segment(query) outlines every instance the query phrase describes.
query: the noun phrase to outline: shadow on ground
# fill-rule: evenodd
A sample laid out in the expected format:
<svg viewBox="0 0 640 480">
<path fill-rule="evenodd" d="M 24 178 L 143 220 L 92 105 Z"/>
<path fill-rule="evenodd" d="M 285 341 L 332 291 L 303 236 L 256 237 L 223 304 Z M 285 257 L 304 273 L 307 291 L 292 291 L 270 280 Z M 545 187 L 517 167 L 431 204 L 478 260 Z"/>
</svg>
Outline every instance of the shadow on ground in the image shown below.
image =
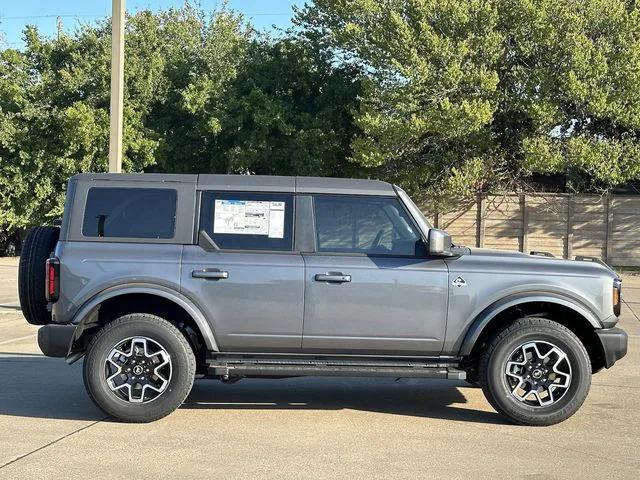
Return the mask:
<svg viewBox="0 0 640 480">
<path fill-rule="evenodd" d="M 65 363 L 64 359 L 49 358 L 41 355 L 17 353 L 0 353 L 0 415 L 5 415 L 53 419 L 86 420 L 98 420 L 105 417 L 91 402 L 83 388 L 81 362 L 70 366 Z"/>
<path fill-rule="evenodd" d="M 230 385 L 205 380 L 197 382 L 182 409 L 285 409 L 334 410 L 349 409 L 389 414 L 493 424 L 506 423 L 497 413 L 461 407 L 468 401 L 458 387 L 464 384 L 438 380 L 374 378 L 349 378 L 306 377 L 283 379 L 246 379 Z"/>
<path fill-rule="evenodd" d="M 233 409 L 282 409 L 334 410 L 349 409 L 389 414 L 495 424 L 504 422 L 496 413 L 460 407 L 468 402 L 458 387 L 464 384 L 436 380 L 373 378 L 328 378 L 309 377 L 282 379 L 245 379 L 232 385 L 210 380 L 197 380 L 182 409 L 226 410 Z M 90 401 L 83 387 L 81 361 L 69 367 L 63 360 L 28 354 L 0 353 L 0 415 L 55 419 L 98 420 L 105 417 Z"/>
</svg>

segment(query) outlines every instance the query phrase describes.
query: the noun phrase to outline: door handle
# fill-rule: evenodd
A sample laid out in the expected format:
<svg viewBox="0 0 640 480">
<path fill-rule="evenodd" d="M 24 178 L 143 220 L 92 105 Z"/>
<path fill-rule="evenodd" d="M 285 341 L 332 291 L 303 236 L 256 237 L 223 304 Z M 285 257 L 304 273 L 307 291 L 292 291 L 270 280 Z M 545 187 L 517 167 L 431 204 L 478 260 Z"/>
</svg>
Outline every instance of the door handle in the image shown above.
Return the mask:
<svg viewBox="0 0 640 480">
<path fill-rule="evenodd" d="M 225 279 L 229 278 L 229 273 L 226 271 L 222 271 L 218 269 L 204 269 L 200 270 L 192 270 L 192 278 L 201 278 L 205 279 L 218 280 Z"/>
<path fill-rule="evenodd" d="M 320 281 L 334 283 L 344 283 L 351 282 L 351 275 L 346 275 L 339 272 L 329 272 L 322 274 L 316 274 L 314 278 L 316 281 Z"/>
</svg>

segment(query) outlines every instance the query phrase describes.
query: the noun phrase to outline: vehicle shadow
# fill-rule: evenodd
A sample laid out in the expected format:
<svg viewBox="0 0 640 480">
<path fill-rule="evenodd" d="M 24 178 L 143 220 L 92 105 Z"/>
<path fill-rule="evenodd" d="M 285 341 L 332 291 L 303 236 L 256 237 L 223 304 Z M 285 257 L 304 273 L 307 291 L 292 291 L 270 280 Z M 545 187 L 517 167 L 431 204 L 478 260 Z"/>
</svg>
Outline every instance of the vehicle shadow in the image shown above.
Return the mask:
<svg viewBox="0 0 640 480">
<path fill-rule="evenodd" d="M 104 418 L 104 414 L 94 406 L 85 391 L 82 379 L 82 361 L 70 366 L 62 359 L 45 357 L 39 354 L 9 353 L 0 352 L 0 415 L 39 418 L 73 420 L 98 420 Z"/>
<path fill-rule="evenodd" d="M 477 396 L 481 393 L 465 388 L 466 384 L 436 380 L 377 378 L 340 378 L 306 377 L 274 380 L 268 379 L 245 379 L 235 384 L 226 384 L 212 380 L 196 380 L 193 389 L 181 409 L 275 409 L 341 410 L 349 409 L 416 417 L 445 419 L 490 424 L 501 424 L 505 421 L 497 413 L 469 408 L 463 391 Z M 82 380 L 82 362 L 69 366 L 61 359 L 50 358 L 35 354 L 0 353 L 0 415 L 37 418 L 79 420 L 101 420 L 105 415 L 95 407 L 86 393 Z"/>
<path fill-rule="evenodd" d="M 196 382 L 182 409 L 214 409 L 335 410 L 348 409 L 407 416 L 442 419 L 489 424 L 503 424 L 508 423 L 495 412 L 468 408 L 467 399 L 461 390 L 482 396 L 480 392 L 461 382 L 427 379 L 362 378 L 342 377 L 301 377 L 275 380 L 267 379 L 245 379 L 231 385 L 204 380 Z"/>
</svg>

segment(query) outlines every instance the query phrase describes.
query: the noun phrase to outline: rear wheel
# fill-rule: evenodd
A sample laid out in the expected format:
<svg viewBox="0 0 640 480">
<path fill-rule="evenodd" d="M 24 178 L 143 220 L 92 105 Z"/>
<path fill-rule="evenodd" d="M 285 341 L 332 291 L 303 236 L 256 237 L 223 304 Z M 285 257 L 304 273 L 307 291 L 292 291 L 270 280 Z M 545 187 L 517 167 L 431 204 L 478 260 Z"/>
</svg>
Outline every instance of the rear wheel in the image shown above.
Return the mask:
<svg viewBox="0 0 640 480">
<path fill-rule="evenodd" d="M 19 298 L 22 311 L 25 318 L 32 325 L 44 325 L 51 322 L 51 313 L 47 308 L 47 301 L 45 297 L 45 276 L 46 268 L 45 263 L 54 249 L 59 237 L 60 231 L 59 227 L 42 226 L 31 229 L 24 242 L 20 257 L 18 277 Z"/>
<path fill-rule="evenodd" d="M 553 321 L 542 318 L 527 317 L 516 321 L 489 342 L 479 362 L 479 377 L 485 396 L 496 410 L 516 423 L 538 426 L 555 424 L 567 419 L 579 409 L 588 394 L 591 381 L 591 367 L 589 357 L 583 344 L 569 329 Z"/>
<path fill-rule="evenodd" d="M 174 325 L 159 317 L 147 314 L 128 314 L 104 326 L 91 341 L 84 362 L 84 382 L 90 396 L 96 405 L 106 413 L 120 420 L 128 422 L 150 422 L 166 416 L 180 406 L 192 388 L 196 365 L 194 354 L 186 338 Z"/>
</svg>

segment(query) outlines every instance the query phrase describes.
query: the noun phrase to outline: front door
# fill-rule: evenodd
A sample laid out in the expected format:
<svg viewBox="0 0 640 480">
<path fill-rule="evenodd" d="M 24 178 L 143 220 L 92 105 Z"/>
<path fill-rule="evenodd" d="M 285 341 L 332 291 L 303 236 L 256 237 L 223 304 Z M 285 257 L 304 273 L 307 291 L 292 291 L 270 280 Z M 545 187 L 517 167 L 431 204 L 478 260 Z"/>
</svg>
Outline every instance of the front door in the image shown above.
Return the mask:
<svg viewBox="0 0 640 480">
<path fill-rule="evenodd" d="M 377 354 L 435 355 L 442 351 L 446 322 L 448 275 L 443 259 L 426 257 L 417 228 L 397 198 L 336 195 L 316 195 L 314 199 L 314 210 L 317 252 L 303 255 L 305 263 L 305 304 L 303 338 L 303 348 L 306 352 Z"/>
<path fill-rule="evenodd" d="M 302 337 L 304 282 L 304 263 L 301 255 L 293 252 L 293 194 L 230 192 L 203 192 L 201 199 L 200 244 L 184 246 L 180 289 L 200 306 L 211 325 L 220 350 L 240 352 L 300 351 Z"/>
</svg>

